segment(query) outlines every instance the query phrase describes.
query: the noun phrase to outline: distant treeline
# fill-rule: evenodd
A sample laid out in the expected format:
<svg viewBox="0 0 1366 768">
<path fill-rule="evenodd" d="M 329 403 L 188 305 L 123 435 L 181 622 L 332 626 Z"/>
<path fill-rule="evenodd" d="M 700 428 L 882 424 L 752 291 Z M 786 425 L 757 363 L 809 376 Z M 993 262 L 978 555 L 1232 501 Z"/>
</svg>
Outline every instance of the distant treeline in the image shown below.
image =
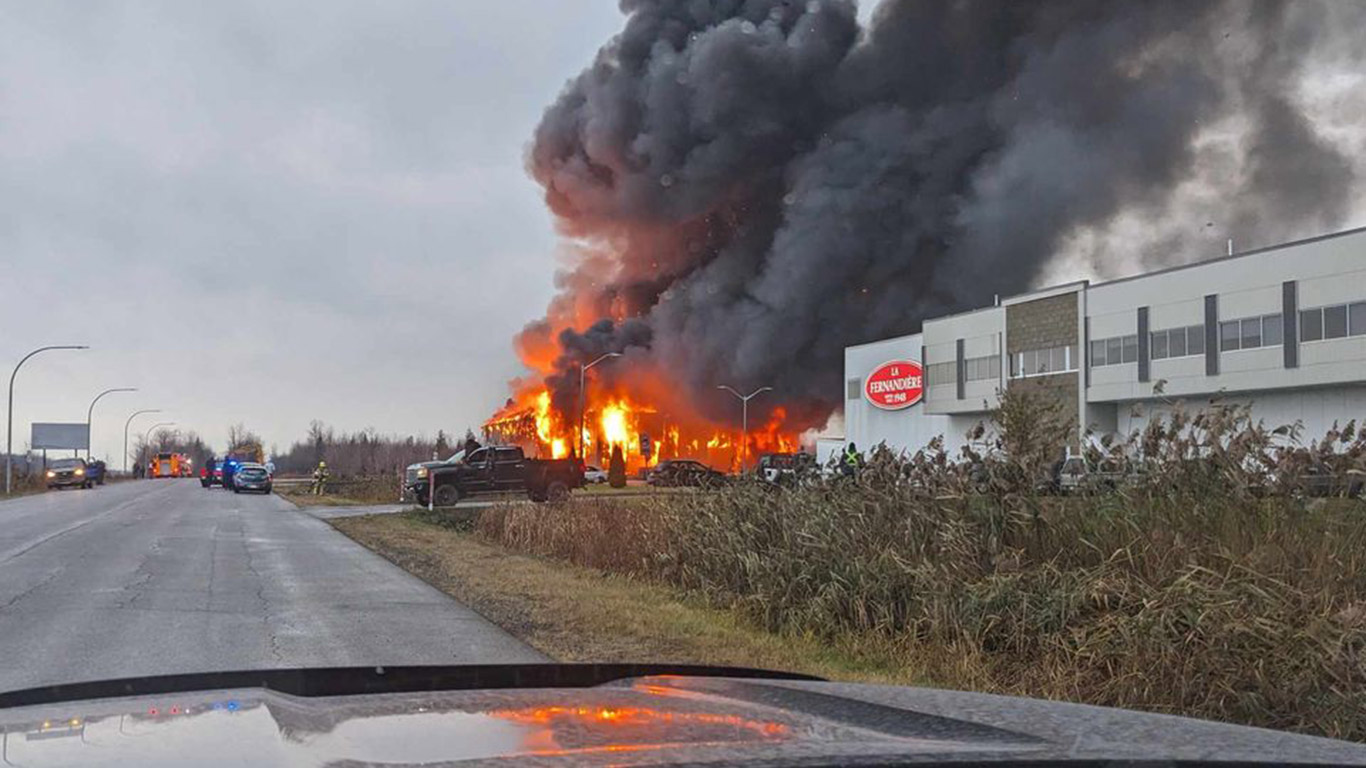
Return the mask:
<svg viewBox="0 0 1366 768">
<path fill-rule="evenodd" d="M 160 429 L 150 435 L 150 440 L 144 440 L 142 436 L 134 437 L 130 452 L 133 462 L 130 467 L 141 464 L 145 467 L 154 455 L 161 453 L 181 453 L 191 457 L 195 473 L 212 454 L 212 450 L 196 432 L 170 429 Z M 117 466 L 113 469 L 122 469 Z"/>
<path fill-rule="evenodd" d="M 431 459 L 434 454 L 446 459 L 467 438 L 474 438 L 473 431 L 467 430 L 466 435 L 456 438 L 439 431 L 435 439 L 426 437 L 381 435 L 373 428 L 353 433 L 339 432 L 315 420 L 304 439 L 295 442 L 284 451 L 272 451 L 277 473 L 294 474 L 311 472 L 320 461 L 326 461 L 333 476 L 369 476 L 397 473 L 410 464 Z"/>
</svg>

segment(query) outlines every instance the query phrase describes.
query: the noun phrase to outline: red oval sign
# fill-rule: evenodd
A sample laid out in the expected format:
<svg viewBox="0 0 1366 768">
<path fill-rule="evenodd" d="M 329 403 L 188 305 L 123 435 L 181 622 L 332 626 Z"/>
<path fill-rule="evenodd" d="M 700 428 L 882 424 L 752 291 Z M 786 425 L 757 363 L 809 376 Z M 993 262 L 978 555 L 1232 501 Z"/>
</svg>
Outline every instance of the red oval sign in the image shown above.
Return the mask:
<svg viewBox="0 0 1366 768">
<path fill-rule="evenodd" d="M 873 371 L 867 378 L 864 385 L 864 397 L 875 407 L 885 410 L 899 410 L 911 407 L 922 400 L 924 392 L 923 368 L 919 362 L 904 360 L 898 360 L 883 364 Z"/>
</svg>

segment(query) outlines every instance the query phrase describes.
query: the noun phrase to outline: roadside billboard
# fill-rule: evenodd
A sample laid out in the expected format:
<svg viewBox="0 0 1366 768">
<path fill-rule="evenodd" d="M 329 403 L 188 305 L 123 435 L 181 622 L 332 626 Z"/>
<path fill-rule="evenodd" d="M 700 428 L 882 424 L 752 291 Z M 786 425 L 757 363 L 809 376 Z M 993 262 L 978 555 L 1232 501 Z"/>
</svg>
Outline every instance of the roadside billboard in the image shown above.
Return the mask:
<svg viewBox="0 0 1366 768">
<path fill-rule="evenodd" d="M 89 432 L 87 423 L 32 423 L 31 428 L 31 436 L 30 445 L 33 450 L 56 449 L 78 450 L 88 448 L 89 440 Z"/>
</svg>

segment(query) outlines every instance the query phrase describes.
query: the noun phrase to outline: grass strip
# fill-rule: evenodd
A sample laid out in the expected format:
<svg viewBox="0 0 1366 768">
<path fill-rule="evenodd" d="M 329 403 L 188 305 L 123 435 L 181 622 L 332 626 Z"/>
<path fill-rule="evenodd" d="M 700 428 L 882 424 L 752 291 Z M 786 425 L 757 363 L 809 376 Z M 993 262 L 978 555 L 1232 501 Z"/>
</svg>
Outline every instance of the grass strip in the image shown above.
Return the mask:
<svg viewBox="0 0 1366 768">
<path fill-rule="evenodd" d="M 840 680 L 901 684 L 923 683 L 897 660 L 893 649 L 850 639 L 831 642 L 800 636 L 782 636 L 759 629 L 733 612 L 704 606 L 673 589 L 544 558 L 514 554 L 441 522 L 440 516 L 416 512 L 330 520 L 339 531 L 473 609 L 550 657 L 568 662 L 666 662 L 728 665 L 789 670 Z"/>
</svg>

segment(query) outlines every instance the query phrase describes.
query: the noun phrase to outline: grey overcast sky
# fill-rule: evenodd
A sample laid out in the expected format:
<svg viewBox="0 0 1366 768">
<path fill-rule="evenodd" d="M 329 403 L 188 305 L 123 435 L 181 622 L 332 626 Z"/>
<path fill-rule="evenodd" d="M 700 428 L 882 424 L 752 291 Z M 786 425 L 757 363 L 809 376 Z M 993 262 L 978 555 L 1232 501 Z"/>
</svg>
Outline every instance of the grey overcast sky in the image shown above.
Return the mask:
<svg viewBox="0 0 1366 768">
<path fill-rule="evenodd" d="M 524 166 L 524 151 L 546 107 L 623 23 L 613 0 L 239 0 L 227 3 L 174 0 L 11 0 L 0 5 L 0 372 L 40 344 L 81 343 L 92 351 L 49 353 L 31 362 L 19 377 L 15 415 L 17 450 L 27 444 L 30 421 L 83 421 L 91 397 L 106 387 L 137 386 L 140 393 L 110 396 L 96 410 L 95 453 L 119 461 L 124 418 L 136 408 L 154 408 L 223 449 L 228 426 L 239 421 L 283 449 L 316 418 L 338 429 L 426 435 L 476 426 L 504 400 L 507 380 L 521 373 L 511 339 L 528 321 L 543 316 L 560 260 L 554 224 Z M 1320 133 L 1341 146 L 1366 179 L 1363 84 L 1356 41 L 1344 33 L 1341 50 L 1323 50 L 1297 98 Z M 1048 280 L 1076 279 L 1095 270 L 1096 241 L 1128 243 L 1158 227 L 1189 227 L 1181 216 L 1154 221 L 1150 214 L 1117 218 L 1058 254 Z M 1173 210 L 1215 210 L 1231 165 L 1212 163 L 1204 177 L 1173 192 Z M 1366 191 L 1352 189 L 1347 224 L 1366 224 Z M 1207 255 L 1217 255 L 1228 232 L 1211 226 Z M 1118 258 L 1109 273 L 1138 268 Z"/>
<path fill-rule="evenodd" d="M 622 23 L 614 2 L 436 0 L 183 2 L 41 0 L 0 4 L 0 366 L 5 372 L 30 349 L 43 344 L 89 343 L 91 352 L 50 352 L 30 362 L 19 375 L 15 413 L 16 451 L 27 445 L 30 421 L 83 421 L 91 398 L 105 387 L 136 386 L 140 393 L 108 396 L 96 409 L 94 452 L 118 461 L 126 415 L 138 408 L 163 408 L 166 420 L 197 431 L 221 450 L 229 423 L 242 422 L 282 449 L 317 418 L 340 429 L 429 434 L 476 425 L 506 397 L 506 380 L 520 370 L 510 345 L 514 333 L 543 310 L 553 290 L 557 240 L 537 187 L 524 173 L 523 151 L 545 107 Z"/>
</svg>

